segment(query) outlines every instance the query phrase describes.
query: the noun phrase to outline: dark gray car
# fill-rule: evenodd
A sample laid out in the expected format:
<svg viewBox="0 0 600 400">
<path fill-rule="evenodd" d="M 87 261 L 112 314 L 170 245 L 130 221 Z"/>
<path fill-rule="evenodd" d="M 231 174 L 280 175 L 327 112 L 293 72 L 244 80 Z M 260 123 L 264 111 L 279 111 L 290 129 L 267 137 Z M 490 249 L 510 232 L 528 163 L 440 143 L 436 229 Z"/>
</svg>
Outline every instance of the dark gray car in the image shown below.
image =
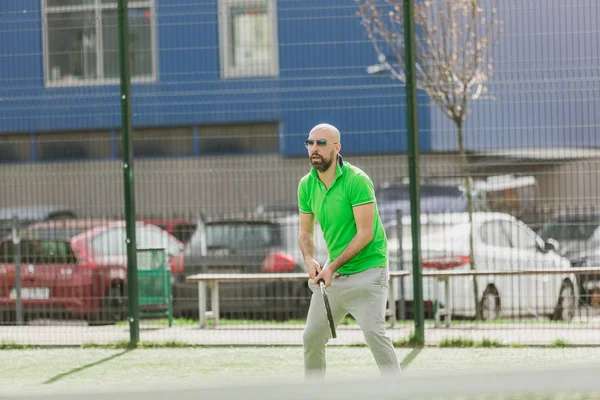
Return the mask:
<svg viewBox="0 0 600 400">
<path fill-rule="evenodd" d="M 198 227 L 185 249 L 184 275 L 176 278 L 173 293 L 175 314 L 198 317 L 198 297 L 197 284 L 184 282 L 185 276 L 201 273 L 265 273 L 274 272 L 281 273 L 306 272 L 303 263 L 298 244 L 298 215 L 274 219 L 262 217 L 226 218 L 198 222 Z M 219 284 L 220 312 L 222 318 L 265 319 L 276 319 L 301 318 L 306 315 L 310 293 L 306 282 L 278 282 L 224 283 Z M 327 260 L 321 233 L 317 228 L 318 237 L 317 241 L 318 255 L 323 263 Z"/>
<path fill-rule="evenodd" d="M 558 213 L 543 225 L 539 232 L 540 236 L 545 240 L 553 239 L 557 241 L 559 246 L 559 252 L 570 261 L 573 267 L 600 267 L 600 211 L 574 211 Z M 600 308 L 600 275 L 594 274 L 577 275 L 581 297 L 588 303 Z"/>
</svg>

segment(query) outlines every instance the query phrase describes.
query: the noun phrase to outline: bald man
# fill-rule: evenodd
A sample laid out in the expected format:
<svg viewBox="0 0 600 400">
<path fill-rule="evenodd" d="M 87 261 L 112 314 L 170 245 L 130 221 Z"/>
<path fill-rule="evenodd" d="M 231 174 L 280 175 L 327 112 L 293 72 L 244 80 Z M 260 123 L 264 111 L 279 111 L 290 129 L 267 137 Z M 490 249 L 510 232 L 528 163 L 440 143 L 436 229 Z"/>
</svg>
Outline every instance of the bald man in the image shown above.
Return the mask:
<svg viewBox="0 0 600 400">
<path fill-rule="evenodd" d="M 308 284 L 313 293 L 303 336 L 305 371 L 305 377 L 324 378 L 326 368 L 326 345 L 331 336 L 323 301 L 318 284 L 319 279 L 325 280 L 334 320 L 336 327 L 347 314 L 351 314 L 361 327 L 368 345 L 381 372 L 399 372 L 399 364 L 392 342 L 385 332 L 385 314 L 389 276 L 386 236 L 377 209 L 373 184 L 366 173 L 342 159 L 340 133 L 336 127 L 328 124 L 319 124 L 311 130 L 305 142 L 312 170 L 300 180 L 298 188 L 298 200 L 300 216 L 300 246 L 309 278 Z M 314 224 L 316 219 L 320 224 L 328 250 L 329 258 L 323 268 L 315 258 Z"/>
</svg>

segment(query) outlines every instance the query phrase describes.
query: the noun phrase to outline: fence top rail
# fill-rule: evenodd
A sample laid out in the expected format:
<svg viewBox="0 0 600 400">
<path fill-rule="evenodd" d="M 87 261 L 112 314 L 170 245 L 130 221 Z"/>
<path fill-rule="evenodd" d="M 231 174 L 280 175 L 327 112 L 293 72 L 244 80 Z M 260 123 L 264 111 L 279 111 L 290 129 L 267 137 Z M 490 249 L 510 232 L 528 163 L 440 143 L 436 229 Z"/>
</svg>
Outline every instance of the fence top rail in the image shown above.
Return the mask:
<svg viewBox="0 0 600 400">
<path fill-rule="evenodd" d="M 186 276 L 186 282 L 208 282 L 212 281 L 225 282 L 252 281 L 276 281 L 287 280 L 285 281 L 294 280 L 307 280 L 309 276 L 305 273 L 246 273 L 248 274 L 240 273 L 203 273 L 189 276 Z"/>
<path fill-rule="evenodd" d="M 192 283 L 197 282 L 231 282 L 266 281 L 286 281 L 295 280 L 299 281 L 308 280 L 308 275 L 305 273 L 250 273 L 246 274 L 240 273 L 204 273 L 202 274 L 198 274 L 186 276 L 186 282 Z M 393 277 L 407 276 L 411 273 L 407 271 L 390 271 L 390 276 Z"/>
<path fill-rule="evenodd" d="M 579 268 L 547 269 L 528 269 L 509 271 L 489 271 L 467 270 L 459 270 L 455 271 L 449 270 L 423 271 L 422 275 L 426 277 L 464 276 L 479 276 L 502 275 L 527 275 L 554 274 L 600 274 L 600 267 L 581 267 Z"/>
<path fill-rule="evenodd" d="M 186 282 L 192 283 L 203 282 L 232 282 L 265 281 L 297 281 L 308 280 L 307 273 L 251 273 L 247 274 L 235 273 L 205 273 L 186 276 Z M 465 270 L 453 271 L 449 270 L 435 271 L 423 271 L 422 276 L 427 277 L 475 276 L 489 276 L 494 275 L 498 276 L 523 275 L 556 274 L 600 274 L 600 267 L 582 267 L 578 268 L 552 269 L 535 269 L 508 271 L 477 271 Z M 390 278 L 411 276 L 411 272 L 403 270 L 401 271 L 390 271 Z"/>
</svg>

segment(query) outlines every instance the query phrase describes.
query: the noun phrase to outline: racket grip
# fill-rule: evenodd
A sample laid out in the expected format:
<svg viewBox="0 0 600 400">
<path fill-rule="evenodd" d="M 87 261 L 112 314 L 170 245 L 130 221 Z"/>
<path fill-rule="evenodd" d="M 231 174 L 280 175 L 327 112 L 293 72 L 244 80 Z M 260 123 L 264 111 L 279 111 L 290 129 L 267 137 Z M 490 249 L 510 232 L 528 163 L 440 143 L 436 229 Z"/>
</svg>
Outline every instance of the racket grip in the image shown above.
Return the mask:
<svg viewBox="0 0 600 400">
<path fill-rule="evenodd" d="M 325 282 L 323 278 L 322 278 L 318 281 L 319 285 L 325 285 Z"/>
</svg>

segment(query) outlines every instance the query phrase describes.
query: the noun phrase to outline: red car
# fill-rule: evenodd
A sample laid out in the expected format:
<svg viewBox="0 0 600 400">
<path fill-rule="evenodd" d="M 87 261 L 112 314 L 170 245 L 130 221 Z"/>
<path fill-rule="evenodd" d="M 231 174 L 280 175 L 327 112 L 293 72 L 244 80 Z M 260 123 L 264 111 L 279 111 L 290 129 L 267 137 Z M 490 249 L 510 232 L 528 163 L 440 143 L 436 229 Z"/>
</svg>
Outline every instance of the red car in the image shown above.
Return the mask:
<svg viewBox="0 0 600 400">
<path fill-rule="evenodd" d="M 76 318 L 84 318 L 91 322 L 114 322 L 126 317 L 127 303 L 126 299 L 127 267 L 125 221 L 91 220 L 80 219 L 42 222 L 30 226 L 21 232 L 20 248 L 21 258 L 21 274 L 23 307 L 25 316 L 66 314 Z M 163 247 L 167 249 L 168 263 L 173 273 L 183 272 L 183 244 L 167 232 L 154 225 L 138 222 L 136 228 L 137 248 Z M 4 238 L 0 244 L 0 321 L 15 310 L 16 302 L 15 275 L 15 245 L 10 235 Z"/>
</svg>

